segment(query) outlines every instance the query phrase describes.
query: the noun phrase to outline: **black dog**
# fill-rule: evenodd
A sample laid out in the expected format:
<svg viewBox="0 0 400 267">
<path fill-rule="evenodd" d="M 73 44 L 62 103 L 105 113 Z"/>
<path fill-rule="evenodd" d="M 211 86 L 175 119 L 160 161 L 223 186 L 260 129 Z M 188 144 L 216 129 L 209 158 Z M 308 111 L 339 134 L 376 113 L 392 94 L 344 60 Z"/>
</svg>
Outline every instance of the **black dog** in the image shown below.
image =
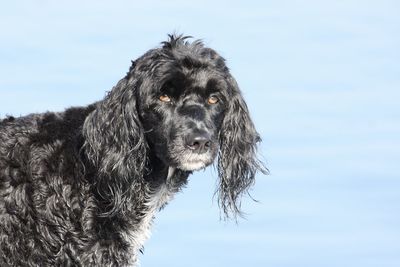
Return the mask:
<svg viewBox="0 0 400 267">
<path fill-rule="evenodd" d="M 186 182 L 192 171 L 204 168 L 218 158 L 217 168 L 220 180 L 218 190 L 219 204 L 226 217 L 240 215 L 240 199 L 253 183 L 256 172 L 266 170 L 256 157 L 256 147 L 260 139 L 249 116 L 248 110 L 237 85 L 221 57 L 214 50 L 205 47 L 200 41 L 189 42 L 187 37 L 171 36 L 169 40 L 136 60 L 125 77 L 109 92 L 105 99 L 87 107 L 69 109 L 61 113 L 34 114 L 19 118 L 8 117 L 0 122 L 0 266 L 120 266 L 135 265 L 138 254 L 148 236 L 151 223 L 156 211 L 163 207 Z"/>
</svg>

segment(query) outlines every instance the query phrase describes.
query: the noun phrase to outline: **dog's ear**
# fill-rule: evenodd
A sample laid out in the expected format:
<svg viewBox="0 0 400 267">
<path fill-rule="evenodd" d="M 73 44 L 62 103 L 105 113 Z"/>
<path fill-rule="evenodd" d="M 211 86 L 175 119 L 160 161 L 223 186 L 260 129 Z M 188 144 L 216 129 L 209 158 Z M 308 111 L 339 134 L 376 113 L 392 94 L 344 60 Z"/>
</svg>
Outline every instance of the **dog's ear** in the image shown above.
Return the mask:
<svg viewBox="0 0 400 267">
<path fill-rule="evenodd" d="M 134 79 L 130 79 L 124 78 L 111 90 L 103 101 L 97 103 L 96 109 L 88 116 L 83 127 L 83 132 L 85 139 L 85 151 L 98 172 L 94 180 L 97 190 L 98 195 L 107 208 L 103 213 L 109 215 L 123 211 L 123 207 L 132 195 L 127 192 L 130 190 L 135 190 L 135 185 L 137 186 L 142 183 L 144 170 L 146 165 L 147 155 L 147 142 L 145 141 L 143 129 L 138 114 L 136 105 L 137 101 L 136 97 L 137 83 Z"/>
<path fill-rule="evenodd" d="M 247 106 L 242 96 L 236 81 L 229 73 L 227 78 L 229 89 L 228 107 L 223 122 L 219 137 L 220 147 L 218 162 L 218 170 L 220 182 L 217 192 L 219 197 L 219 203 L 226 219 L 232 216 L 242 215 L 240 207 L 241 205 L 241 198 L 244 193 L 248 193 L 249 188 L 253 185 L 256 173 L 260 171 L 266 174 L 267 170 L 257 158 L 257 144 L 261 139 L 255 128 L 250 116 Z"/>
</svg>

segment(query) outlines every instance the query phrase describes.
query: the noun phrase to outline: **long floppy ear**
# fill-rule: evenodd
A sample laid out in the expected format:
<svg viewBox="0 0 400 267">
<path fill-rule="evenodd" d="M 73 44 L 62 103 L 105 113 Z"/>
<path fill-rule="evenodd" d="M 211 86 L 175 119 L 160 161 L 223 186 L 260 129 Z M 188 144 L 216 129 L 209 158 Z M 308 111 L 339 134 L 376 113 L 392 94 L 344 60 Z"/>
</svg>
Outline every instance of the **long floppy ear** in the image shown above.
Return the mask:
<svg viewBox="0 0 400 267">
<path fill-rule="evenodd" d="M 269 172 L 257 158 L 257 144 L 261 139 L 255 128 L 250 116 L 247 106 L 241 94 L 238 86 L 234 78 L 229 73 L 228 77 L 229 91 L 229 106 L 222 124 L 222 128 L 219 135 L 220 148 L 218 162 L 218 170 L 220 181 L 219 187 L 217 191 L 219 194 L 219 204 L 223 211 L 226 219 L 232 214 L 235 219 L 237 215 L 242 215 L 241 208 L 241 198 L 244 193 L 248 193 L 249 188 L 254 184 L 255 176 L 258 170 L 265 174 Z"/>
<path fill-rule="evenodd" d="M 146 165 L 147 157 L 147 143 L 145 140 L 141 123 L 138 116 L 136 104 L 136 97 L 137 81 L 126 77 L 120 81 L 109 93 L 103 101 L 97 103 L 96 109 L 89 115 L 84 124 L 83 128 L 83 132 L 85 139 L 85 151 L 97 170 L 97 176 L 93 181 L 96 187 L 98 195 L 103 204 L 106 209 L 102 211 L 104 216 L 109 216 L 119 212 L 124 212 L 124 206 L 133 194 L 128 192 L 132 190 L 138 190 L 138 186 L 142 183 L 144 170 Z"/>
</svg>

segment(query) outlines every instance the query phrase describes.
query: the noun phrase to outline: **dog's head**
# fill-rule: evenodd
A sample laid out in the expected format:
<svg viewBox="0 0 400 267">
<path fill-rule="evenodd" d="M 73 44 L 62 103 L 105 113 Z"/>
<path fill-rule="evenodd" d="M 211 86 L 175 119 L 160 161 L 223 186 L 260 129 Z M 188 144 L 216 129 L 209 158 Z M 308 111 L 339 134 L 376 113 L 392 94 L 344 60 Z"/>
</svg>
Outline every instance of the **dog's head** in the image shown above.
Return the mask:
<svg viewBox="0 0 400 267">
<path fill-rule="evenodd" d="M 248 110 L 237 84 L 225 64 L 225 60 L 213 50 L 205 47 L 200 41 L 188 42 L 186 37 L 170 36 L 169 41 L 163 43 L 162 47 L 151 50 L 134 62 L 126 77 L 117 84 L 95 112 L 99 115 L 87 120 L 86 128 L 96 129 L 89 123 L 101 124 L 98 134 L 102 136 L 103 140 L 94 140 L 90 147 L 98 146 L 102 153 L 94 155 L 101 158 L 103 169 L 107 172 L 114 171 L 125 177 L 133 174 L 140 180 L 150 151 L 167 166 L 187 171 L 199 170 L 213 163 L 218 155 L 217 167 L 220 179 L 218 190 L 221 207 L 227 216 L 231 210 L 234 214 L 240 214 L 240 197 L 253 183 L 256 172 L 265 170 L 256 157 L 256 146 L 260 139 L 250 118 Z M 105 149 L 106 143 L 113 148 Z M 111 136 L 106 136 L 111 130 Z"/>
<path fill-rule="evenodd" d="M 229 92 L 230 83 L 227 79 L 227 71 L 221 58 L 212 50 L 203 48 L 200 43 L 188 44 L 183 42 L 183 39 L 179 40 L 172 39 L 171 42 L 165 43 L 163 48 L 154 51 L 143 58 L 137 61 L 133 70 L 133 75 L 144 70 L 142 85 L 138 91 L 139 96 L 141 100 L 138 104 L 139 117 L 143 126 L 148 143 L 158 156 L 166 165 L 188 171 L 198 170 L 211 164 L 218 153 L 219 147 L 219 139 L 224 118 L 228 113 L 230 99 Z"/>
</svg>

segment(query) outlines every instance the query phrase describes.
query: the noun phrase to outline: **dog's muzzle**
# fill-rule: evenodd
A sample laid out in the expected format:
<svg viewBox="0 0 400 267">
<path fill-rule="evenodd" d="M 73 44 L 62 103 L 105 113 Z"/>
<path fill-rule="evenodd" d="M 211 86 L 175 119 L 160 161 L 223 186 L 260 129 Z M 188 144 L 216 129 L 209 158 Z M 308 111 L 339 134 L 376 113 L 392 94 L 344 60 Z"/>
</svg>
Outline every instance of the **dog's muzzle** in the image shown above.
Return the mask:
<svg viewBox="0 0 400 267">
<path fill-rule="evenodd" d="M 216 143 L 212 139 L 211 135 L 204 131 L 194 131 L 187 135 L 184 139 L 185 150 L 179 158 L 179 168 L 190 171 L 203 169 L 212 163 L 216 155 Z"/>
</svg>

